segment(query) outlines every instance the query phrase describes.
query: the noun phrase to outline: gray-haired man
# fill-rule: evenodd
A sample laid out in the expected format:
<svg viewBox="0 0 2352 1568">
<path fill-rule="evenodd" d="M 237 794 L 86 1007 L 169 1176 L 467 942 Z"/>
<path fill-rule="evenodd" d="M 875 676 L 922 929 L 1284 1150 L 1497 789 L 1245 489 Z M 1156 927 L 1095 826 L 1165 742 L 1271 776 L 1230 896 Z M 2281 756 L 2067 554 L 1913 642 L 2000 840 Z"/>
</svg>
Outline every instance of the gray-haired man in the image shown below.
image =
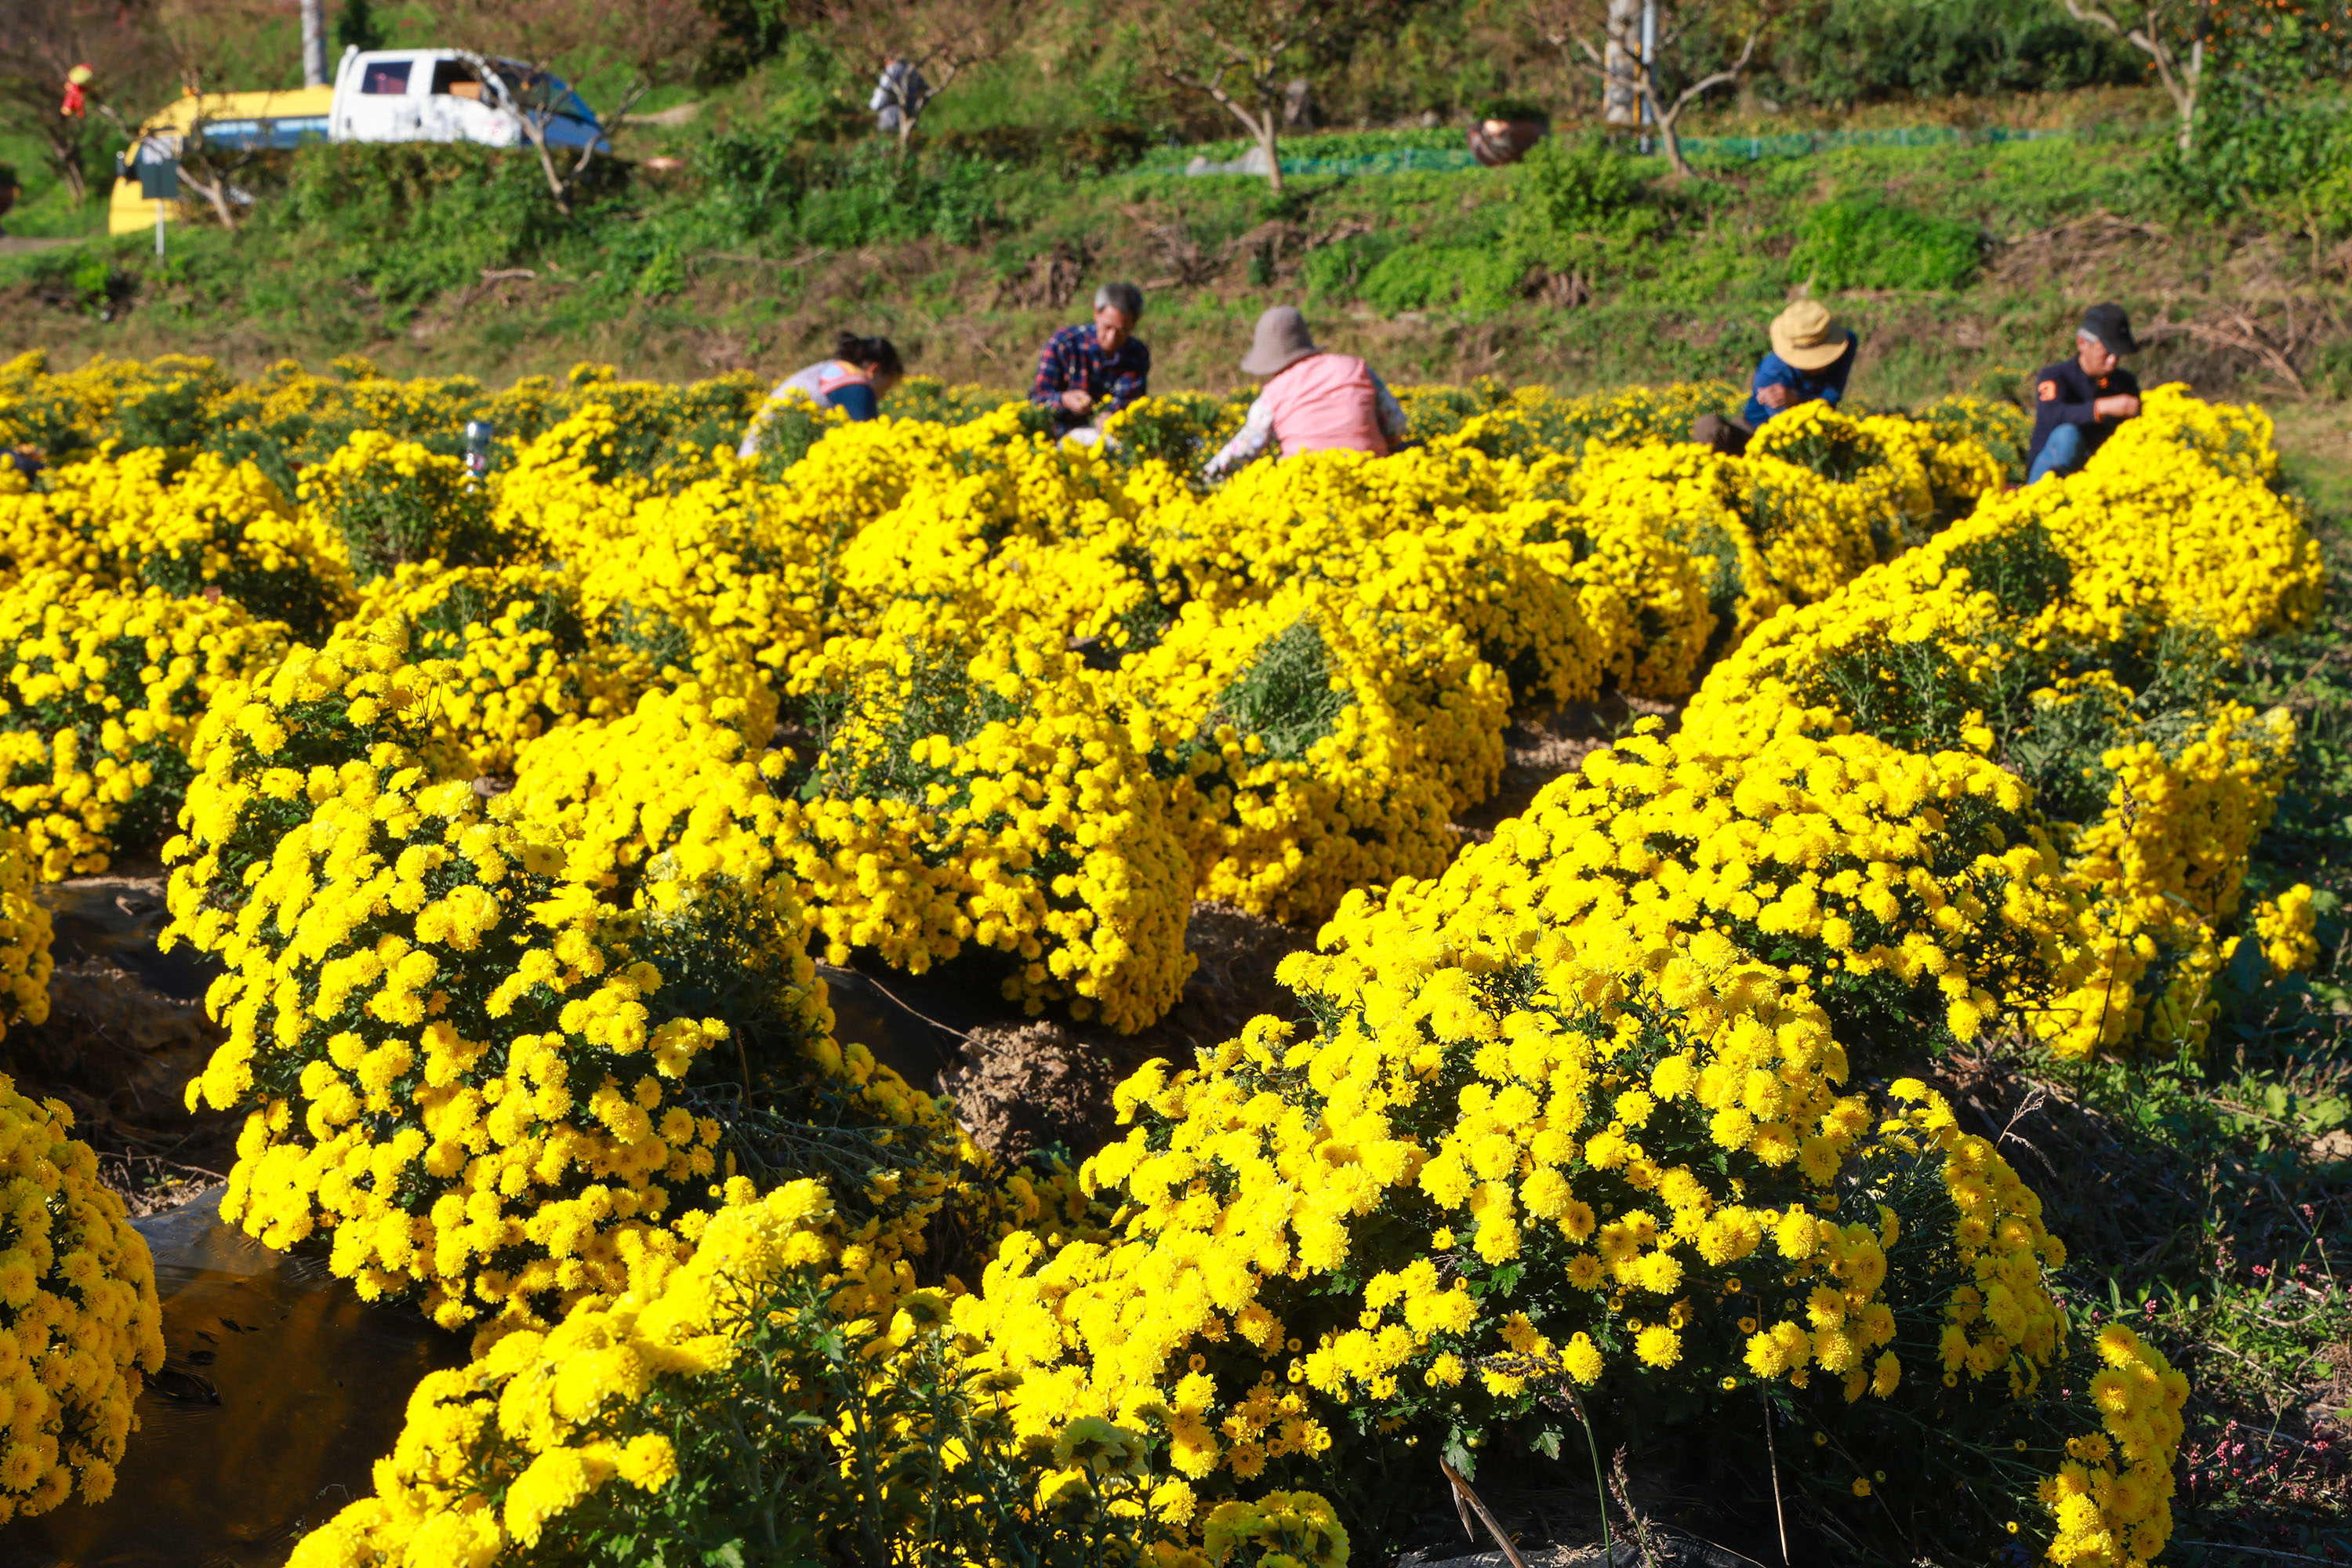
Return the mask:
<svg viewBox="0 0 2352 1568">
<path fill-rule="evenodd" d="M 1096 293 L 1092 321 L 1056 331 L 1044 347 L 1030 397 L 1033 404 L 1053 409 L 1057 430 L 1088 426 L 1147 395 L 1151 356 L 1147 346 L 1131 334 L 1145 308 L 1141 291 L 1130 282 L 1105 283 Z"/>
</svg>

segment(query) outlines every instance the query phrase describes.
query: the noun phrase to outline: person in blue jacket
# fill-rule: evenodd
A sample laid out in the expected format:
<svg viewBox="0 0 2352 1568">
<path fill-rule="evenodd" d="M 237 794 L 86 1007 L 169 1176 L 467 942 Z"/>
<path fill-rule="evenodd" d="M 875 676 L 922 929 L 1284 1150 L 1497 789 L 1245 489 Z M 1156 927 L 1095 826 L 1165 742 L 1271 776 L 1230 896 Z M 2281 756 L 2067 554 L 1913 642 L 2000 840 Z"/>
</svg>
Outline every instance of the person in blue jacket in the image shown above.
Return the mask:
<svg viewBox="0 0 2352 1568">
<path fill-rule="evenodd" d="M 2119 357 L 2137 351 L 2125 310 L 2114 303 L 2102 303 L 2087 310 L 2076 332 L 2076 357 L 2045 367 L 2035 376 L 2035 423 L 2027 455 L 2029 485 L 2053 474 L 2077 472 L 2123 421 L 2140 414 L 2139 384 L 2131 373 L 2119 367 Z"/>
<path fill-rule="evenodd" d="M 1773 349 L 1761 359 L 1752 377 L 1750 395 L 1738 418 L 1709 415 L 1694 424 L 1692 439 L 1727 455 L 1739 456 L 1755 432 L 1775 415 L 1808 402 L 1820 401 L 1834 406 L 1842 401 L 1858 354 L 1858 336 L 1836 323 L 1826 306 L 1809 299 L 1795 301 L 1769 324 L 1769 333 Z"/>
</svg>

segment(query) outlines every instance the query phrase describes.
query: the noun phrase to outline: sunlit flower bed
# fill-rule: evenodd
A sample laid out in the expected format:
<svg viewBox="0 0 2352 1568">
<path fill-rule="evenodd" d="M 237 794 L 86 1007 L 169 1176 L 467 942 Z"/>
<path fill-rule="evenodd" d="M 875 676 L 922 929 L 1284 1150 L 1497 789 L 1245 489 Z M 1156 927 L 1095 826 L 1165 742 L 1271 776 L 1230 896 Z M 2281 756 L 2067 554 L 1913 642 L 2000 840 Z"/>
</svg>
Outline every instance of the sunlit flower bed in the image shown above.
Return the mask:
<svg viewBox="0 0 2352 1568">
<path fill-rule="evenodd" d="M 196 361 L 52 375 L 26 360 L 0 370 L 0 419 L 63 458 L 34 484 L 0 471 L 0 626 L 17 651 L 0 708 L 1 816 L 19 884 L 162 851 L 178 940 L 226 962 L 210 1004 L 230 1033 L 190 1100 L 247 1114 L 223 1213 L 276 1246 L 325 1234 L 336 1272 L 478 1331 L 475 1364 L 427 1380 L 377 1490 L 301 1546 L 304 1563 L 558 1562 L 593 1537 L 861 1555 L 887 1536 L 949 1559 L 1336 1564 L 1409 1493 L 1381 1478 L 1507 1443 L 1573 1457 L 1595 1424 L 1700 1419 L 1814 1432 L 1790 1473 L 1860 1520 L 1890 1499 L 1936 1540 L 2029 1542 L 2058 1563 L 2141 1563 L 2162 1549 L 2185 1383 L 2126 1331 L 2071 1338 L 2046 1280 L 2064 1255 L 2031 1190 L 1919 1080 L 1929 1051 L 2008 1029 L 2061 1054 L 2197 1047 L 2231 966 L 2310 962 L 2309 890 L 2242 908 L 2242 864 L 2282 786 L 2293 721 L 2216 696 L 2221 660 L 2315 603 L 2320 571 L 2257 414 L 2160 392 L 2082 476 L 2004 492 L 2015 412 L 1957 400 L 1907 417 L 1796 409 L 1734 459 L 1676 438 L 1721 386 L 1570 400 L 1539 389 L 1408 389 L 1421 447 L 1263 464 L 1211 490 L 1192 476 L 1238 408 L 1206 397 L 1152 400 L 1119 416 L 1104 448 L 1055 445 L 1024 411 L 919 384 L 869 425 L 796 412 L 755 464 L 712 445 L 743 388 L 633 386 L 594 371 L 511 391 L 284 372 L 241 387 Z M 835 1039 L 817 958 L 948 972 L 1017 1007 L 1138 1030 L 1175 1004 L 1194 898 L 1326 929 L 1283 973 L 1312 1024 L 1259 1023 L 1192 1065 L 1153 1065 L 1119 1091 L 1130 1132 L 1073 1171 L 999 1167 L 929 1098 Z M 1675 727 L 1647 721 L 1467 851 L 1453 823 L 1497 787 L 1507 715 L 1616 691 L 1688 704 Z M 456 423 L 496 409 L 514 444 L 486 484 L 455 463 Z"/>
</svg>

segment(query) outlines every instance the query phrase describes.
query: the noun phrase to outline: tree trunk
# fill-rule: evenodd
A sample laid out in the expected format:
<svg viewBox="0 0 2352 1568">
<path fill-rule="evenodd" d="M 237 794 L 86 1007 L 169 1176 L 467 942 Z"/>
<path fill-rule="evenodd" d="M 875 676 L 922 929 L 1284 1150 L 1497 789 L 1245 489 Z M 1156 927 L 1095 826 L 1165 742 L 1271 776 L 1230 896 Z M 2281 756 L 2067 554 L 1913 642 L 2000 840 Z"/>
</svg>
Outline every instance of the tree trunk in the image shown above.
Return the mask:
<svg viewBox="0 0 2352 1568">
<path fill-rule="evenodd" d="M 303 79 L 306 88 L 315 88 L 326 85 L 326 64 L 327 38 L 324 13 L 324 0 L 301 0 L 302 53 Z"/>
<path fill-rule="evenodd" d="M 566 184 L 557 167 L 553 151 L 547 142 L 541 129 L 524 120 L 523 132 L 536 153 L 557 210 L 567 217 L 572 216 Z"/>
<path fill-rule="evenodd" d="M 227 182 L 225 174 L 207 181 L 191 173 L 184 163 L 181 173 L 182 184 L 205 198 L 224 229 L 231 233 L 237 232 L 232 206 L 226 195 Z"/>
<path fill-rule="evenodd" d="M 1602 77 L 1602 119 L 1609 126 L 1631 128 L 1639 123 L 1640 94 L 1640 27 L 1643 0 L 1609 0 Z"/>
<path fill-rule="evenodd" d="M 50 132 L 43 137 L 47 162 L 67 186 L 77 208 L 87 200 L 89 192 L 87 176 L 81 163 L 81 148 L 78 137 L 61 130 Z"/>
<path fill-rule="evenodd" d="M 1264 114 L 1262 130 L 1256 139 L 1267 160 L 1270 188 L 1275 195 L 1280 195 L 1284 189 L 1282 166 L 1277 142 L 1277 127 L 1274 112 L 1270 110 Z"/>
<path fill-rule="evenodd" d="M 1671 113 L 1658 111 L 1654 101 L 1653 112 L 1662 148 L 1669 163 L 1672 177 L 1679 180 L 1690 177 L 1693 172 L 1684 156 L 1675 125 L 1683 106 L 1678 103 Z"/>
<path fill-rule="evenodd" d="M 2194 132 L 2194 115 L 2200 85 L 2205 41 L 2200 38 L 2193 41 L 2183 91 L 2176 96 L 2180 120 L 2177 139 L 2178 150 L 2185 156 L 2191 149 Z"/>
</svg>

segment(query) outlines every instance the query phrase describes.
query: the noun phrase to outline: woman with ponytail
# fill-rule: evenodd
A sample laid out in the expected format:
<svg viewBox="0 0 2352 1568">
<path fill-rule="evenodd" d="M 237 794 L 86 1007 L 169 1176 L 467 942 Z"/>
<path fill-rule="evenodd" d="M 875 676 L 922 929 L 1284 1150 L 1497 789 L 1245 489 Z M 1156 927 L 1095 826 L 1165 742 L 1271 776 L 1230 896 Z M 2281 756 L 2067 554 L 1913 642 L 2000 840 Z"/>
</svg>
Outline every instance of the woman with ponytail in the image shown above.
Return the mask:
<svg viewBox="0 0 2352 1568">
<path fill-rule="evenodd" d="M 877 417 L 879 398 L 903 379 L 904 368 L 897 349 L 886 337 L 865 337 L 844 331 L 838 335 L 834 355 L 801 370 L 776 384 L 739 447 L 739 455 L 746 459 L 757 455 L 766 420 L 780 405 L 795 398 L 821 409 L 838 408 L 853 422 Z"/>
</svg>

